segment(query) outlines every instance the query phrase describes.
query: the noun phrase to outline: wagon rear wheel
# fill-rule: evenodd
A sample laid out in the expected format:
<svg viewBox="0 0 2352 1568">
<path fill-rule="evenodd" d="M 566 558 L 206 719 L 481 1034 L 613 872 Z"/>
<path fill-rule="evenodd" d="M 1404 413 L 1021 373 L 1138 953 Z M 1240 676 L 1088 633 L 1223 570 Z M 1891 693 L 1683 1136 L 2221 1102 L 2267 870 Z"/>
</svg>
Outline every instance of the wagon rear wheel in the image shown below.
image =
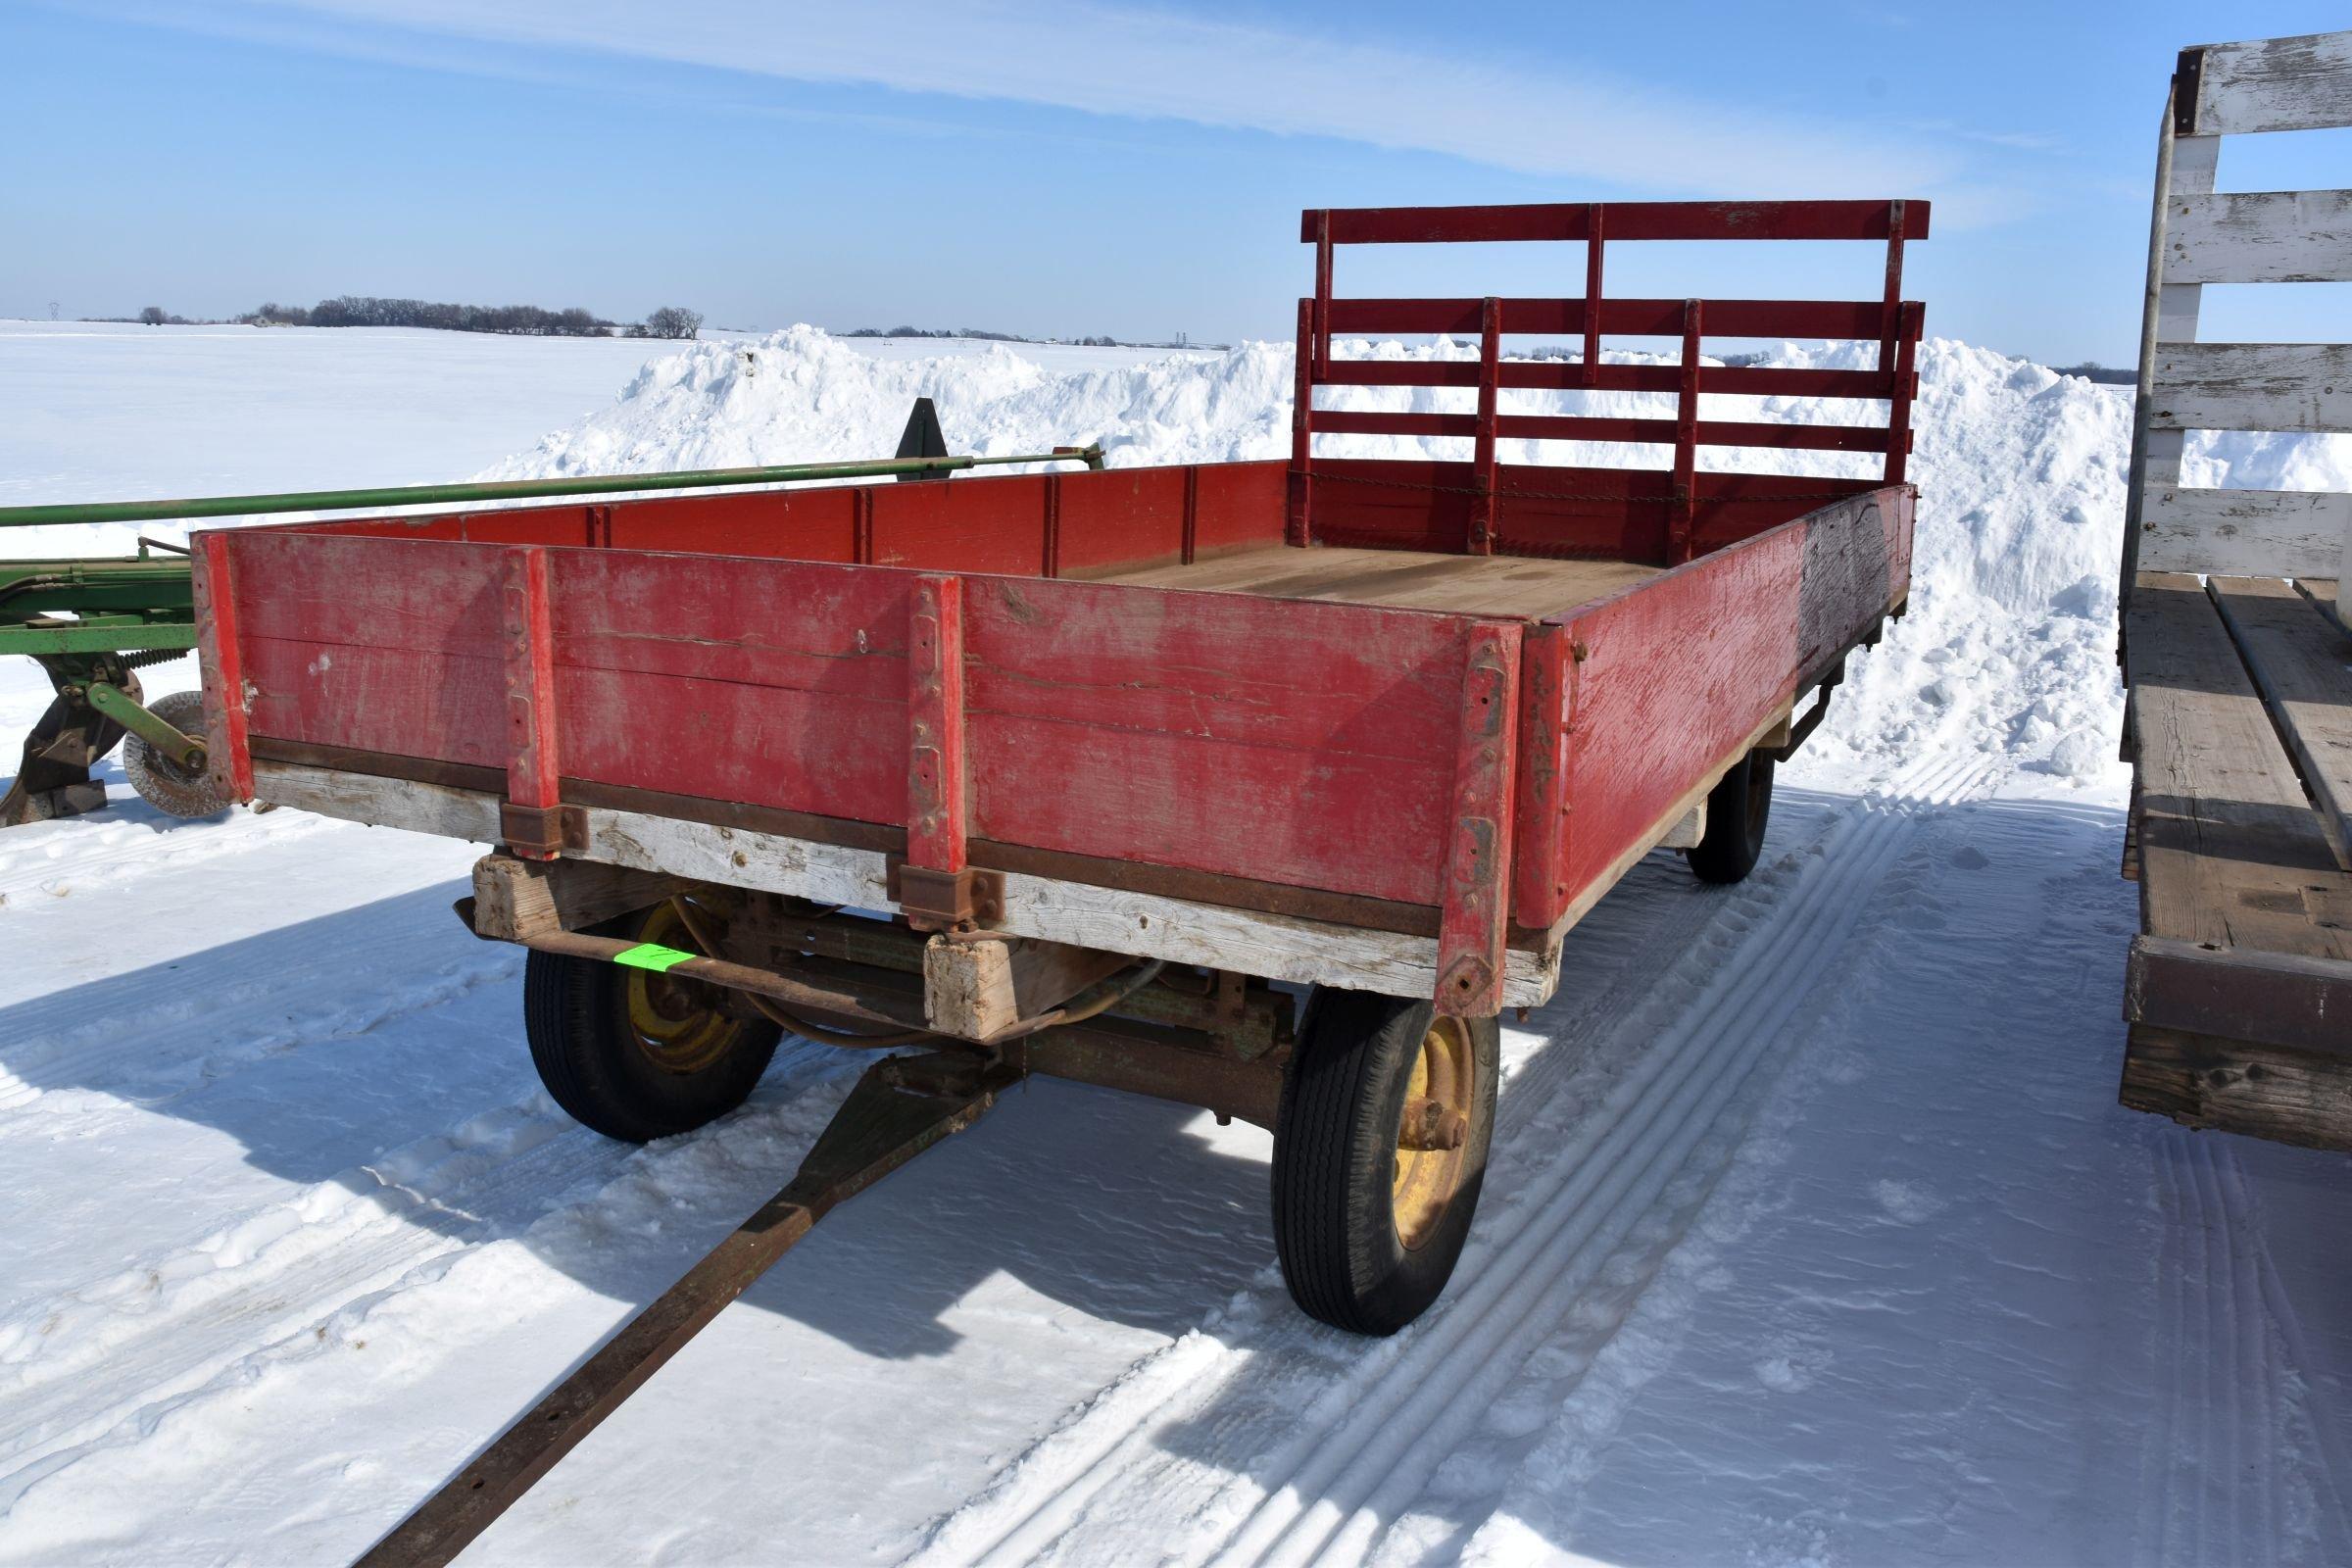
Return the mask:
<svg viewBox="0 0 2352 1568">
<path fill-rule="evenodd" d="M 1273 1177 L 1274 1229 L 1286 1282 L 1299 1308 L 1321 1321 L 1360 1334 L 1390 1335 L 1412 1321 L 1442 1294 L 1465 1243 L 1483 1182 L 1495 1106 L 1499 1035 L 1495 1020 L 1438 1017 L 1430 1003 L 1318 988 L 1310 1000 L 1288 1071 L 1275 1136 Z"/>
<path fill-rule="evenodd" d="M 1741 882 L 1752 870 L 1760 857 L 1768 822 L 1776 763 L 1774 758 L 1752 750 L 1724 774 L 1707 799 L 1705 829 L 1698 845 L 1685 852 L 1692 871 L 1704 881 L 1721 884 Z"/>
<path fill-rule="evenodd" d="M 576 1120 L 607 1137 L 638 1143 L 693 1130 L 741 1105 L 764 1071 L 782 1036 L 777 1024 L 729 1009 L 722 990 L 648 969 L 533 951 L 525 961 L 525 1029 L 535 1066 L 552 1098 Z M 601 934 L 694 950 L 696 946 L 673 906 L 666 903 L 597 928 Z"/>
</svg>

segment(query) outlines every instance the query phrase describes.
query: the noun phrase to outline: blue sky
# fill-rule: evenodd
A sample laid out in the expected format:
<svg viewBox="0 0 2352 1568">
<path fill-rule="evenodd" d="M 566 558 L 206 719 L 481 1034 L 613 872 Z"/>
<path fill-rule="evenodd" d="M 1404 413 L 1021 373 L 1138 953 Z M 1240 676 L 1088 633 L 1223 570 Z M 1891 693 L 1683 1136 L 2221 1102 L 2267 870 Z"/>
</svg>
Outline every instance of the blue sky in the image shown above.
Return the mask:
<svg viewBox="0 0 2352 1568">
<path fill-rule="evenodd" d="M 609 0 L 77 0 L 0 9 L 0 314 L 121 315 L 152 303 L 194 317 L 347 292 L 587 307 L 622 319 L 676 301 L 727 325 L 978 325 L 1032 333 L 1286 337 L 1307 272 L 1296 218 L 1301 206 L 1737 196 L 1925 196 L 1936 202 L 1936 237 L 1913 253 L 1907 292 L 1929 301 L 1929 329 L 2053 362 L 2133 356 L 2156 118 L 2179 45 L 2342 26 L 2342 8 L 2316 4 L 1087 4 Z M 1612 290 L 1661 294 L 1875 294 L 1867 247 L 1790 247 L 1762 262 L 1688 246 L 1611 252 Z M 1342 292 L 1577 292 L 1574 247 L 1510 253 L 1384 250 L 1345 256 Z M 2350 337 L 2340 285 L 2208 291 L 2207 337 Z M 2243 138 L 2223 159 L 2223 188 L 2352 185 L 2352 132 Z"/>
</svg>

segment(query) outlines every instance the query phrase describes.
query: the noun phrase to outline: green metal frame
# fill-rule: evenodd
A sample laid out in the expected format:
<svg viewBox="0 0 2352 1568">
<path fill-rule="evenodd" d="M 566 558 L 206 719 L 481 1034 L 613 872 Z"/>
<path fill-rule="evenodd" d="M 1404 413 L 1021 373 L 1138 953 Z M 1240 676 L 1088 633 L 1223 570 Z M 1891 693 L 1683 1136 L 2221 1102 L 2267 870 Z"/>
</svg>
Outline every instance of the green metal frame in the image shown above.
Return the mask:
<svg viewBox="0 0 2352 1568">
<path fill-rule="evenodd" d="M 184 556 L 151 554 L 143 544 L 138 556 L 126 558 L 0 561 L 0 654 L 66 655 L 181 649 L 195 645 L 191 568 Z"/>
<path fill-rule="evenodd" d="M 0 527 L 136 522 L 320 511 L 345 511 L 681 489 L 746 486 L 827 479 L 945 474 L 984 466 L 1075 462 L 1097 470 L 1103 466 L 1103 451 L 1099 443 L 1037 454 L 922 457 L 697 470 L 142 501 L 0 508 Z"/>
<path fill-rule="evenodd" d="M 26 767 L 61 723 L 72 733 L 105 721 L 140 737 L 187 769 L 200 773 L 207 764 L 206 745 L 156 715 L 126 691 L 132 669 L 195 647 L 192 568 L 183 551 L 142 539 L 135 557 L 0 561 L 0 654 L 31 655 L 46 668 L 60 699 L 26 744 Z M 497 502 L 540 498 L 762 485 L 861 477 L 933 478 L 975 467 L 1072 462 L 1100 470 L 1105 464 L 1101 444 L 1007 456 L 912 455 L 908 445 L 939 444 L 936 416 L 921 400 L 900 457 L 891 459 L 616 475 L 0 508 L 0 527 L 136 522 Z M 62 796 L 85 778 L 80 761 L 44 764 L 53 783 L 30 793 Z M 22 771 L 6 808 L 31 798 Z"/>
</svg>

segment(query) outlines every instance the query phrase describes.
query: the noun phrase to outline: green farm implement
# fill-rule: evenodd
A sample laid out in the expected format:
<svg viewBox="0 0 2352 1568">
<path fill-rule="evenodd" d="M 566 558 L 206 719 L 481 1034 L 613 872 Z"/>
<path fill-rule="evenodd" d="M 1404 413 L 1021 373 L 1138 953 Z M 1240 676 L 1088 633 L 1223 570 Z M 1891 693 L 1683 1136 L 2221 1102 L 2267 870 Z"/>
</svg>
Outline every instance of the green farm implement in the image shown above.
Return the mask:
<svg viewBox="0 0 2352 1568">
<path fill-rule="evenodd" d="M 140 796 L 172 815 L 198 818 L 226 808 L 210 781 L 201 698 L 189 691 L 146 703 L 136 670 L 180 657 L 196 645 L 192 572 L 184 548 L 142 538 L 135 557 L 0 561 L 0 654 L 29 655 L 47 671 L 57 696 L 27 737 L 16 778 L 0 805 L 0 828 L 99 809 L 106 804 L 105 788 L 90 771 L 122 741 L 125 774 Z M 292 513 L 388 511 L 416 506 L 493 504 L 539 498 L 678 491 L 858 478 L 939 479 L 974 467 L 1065 462 L 1102 467 L 1101 446 L 989 457 L 949 454 L 931 401 L 918 399 L 895 457 L 889 459 L 680 471 L 140 501 L 0 508 L 0 528 L 172 521 Z"/>
</svg>

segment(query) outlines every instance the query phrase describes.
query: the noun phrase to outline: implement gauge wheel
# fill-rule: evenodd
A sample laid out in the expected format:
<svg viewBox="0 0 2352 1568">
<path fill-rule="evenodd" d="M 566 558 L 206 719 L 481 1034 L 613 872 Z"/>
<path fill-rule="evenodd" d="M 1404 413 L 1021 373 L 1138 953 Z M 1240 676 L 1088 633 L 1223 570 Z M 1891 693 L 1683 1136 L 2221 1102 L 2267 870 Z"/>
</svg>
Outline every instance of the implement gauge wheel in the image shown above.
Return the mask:
<svg viewBox="0 0 2352 1568">
<path fill-rule="evenodd" d="M 525 1030 L 535 1065 L 548 1092 L 566 1112 L 587 1127 L 618 1141 L 641 1143 L 697 1129 L 741 1104 L 763 1073 L 782 1036 L 778 1024 L 729 1010 L 726 992 L 700 982 L 601 960 L 532 952 L 526 959 L 524 990 Z M 667 903 L 597 927 L 597 934 L 698 951 L 675 908 Z"/>
<path fill-rule="evenodd" d="M 1286 1284 L 1301 1311 L 1336 1327 L 1365 1335 L 1389 1335 L 1414 1321 L 1444 1291 L 1467 1237 L 1483 1182 L 1494 1120 L 1498 1073 L 1498 1029 L 1495 1020 L 1437 1016 L 1430 1003 L 1318 987 L 1309 1000 L 1286 1077 L 1275 1136 L 1272 1180 L 1275 1234 Z"/>
<path fill-rule="evenodd" d="M 1738 883 L 1747 877 L 1760 858 L 1768 821 L 1776 763 L 1771 757 L 1752 751 L 1724 774 L 1707 799 L 1705 829 L 1698 845 L 1684 852 L 1692 871 L 1704 881 L 1720 884 Z"/>
<path fill-rule="evenodd" d="M 123 751 L 123 772 L 139 797 L 172 816 L 190 819 L 216 815 L 228 808 L 204 771 L 188 769 L 136 734 L 127 736 Z M 185 691 L 167 695 L 146 706 L 150 711 L 189 736 L 200 738 L 205 734 L 202 693 Z"/>
</svg>

